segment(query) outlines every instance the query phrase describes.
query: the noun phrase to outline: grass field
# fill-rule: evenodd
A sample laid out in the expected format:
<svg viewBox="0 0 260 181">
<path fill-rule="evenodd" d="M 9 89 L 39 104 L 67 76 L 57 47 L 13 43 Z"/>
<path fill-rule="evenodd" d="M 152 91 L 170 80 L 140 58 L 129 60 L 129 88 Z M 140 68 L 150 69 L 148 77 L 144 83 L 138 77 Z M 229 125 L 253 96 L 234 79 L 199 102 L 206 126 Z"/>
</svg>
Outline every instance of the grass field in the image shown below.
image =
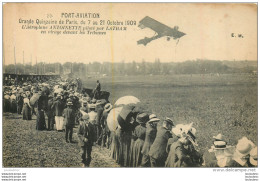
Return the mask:
<svg viewBox="0 0 260 181">
<path fill-rule="evenodd" d="M 102 77 L 98 78 L 101 81 L 102 89 L 111 92 L 110 100 L 113 104 L 120 96 L 133 95 L 140 99 L 142 103 L 143 109 L 156 114 L 160 118 L 167 116 L 173 119 L 176 124 L 194 122 L 194 126 L 197 130 L 197 138 L 199 146 L 202 152 L 211 146 L 212 142 L 212 136 L 222 133 L 229 144 L 235 145 L 242 136 L 246 136 L 257 144 L 257 81 L 257 77 L 249 74 L 234 74 L 232 75 L 191 75 L 151 76 L 140 76 Z M 3 125 L 3 161 L 4 167 L 80 167 L 80 161 L 79 149 L 76 144 L 66 144 L 64 137 L 64 133 L 60 133 L 53 131 L 35 131 L 35 124 L 36 120 L 29 121 L 25 121 L 13 114 L 4 114 Z M 95 146 L 93 152 L 93 160 L 91 163 L 91 167 L 118 167 L 110 158 L 106 149 L 102 150 Z M 84 79 L 84 87 L 90 88 L 94 88 L 97 78 L 88 79 Z"/>
<path fill-rule="evenodd" d="M 197 139 L 202 151 L 211 146 L 212 142 L 212 136 L 222 133 L 229 144 L 235 145 L 242 136 L 246 136 L 257 144 L 257 104 L 258 93 L 257 76 L 249 74 L 233 74 L 211 75 L 207 74 L 205 75 L 183 75 L 133 76 L 109 77 L 100 78 L 102 90 L 106 90 L 111 92 L 110 101 L 115 102 L 120 96 L 131 95 L 135 96 L 141 100 L 142 104 L 148 112 L 154 113 L 161 118 L 167 116 L 173 119 L 176 124 L 181 123 L 187 123 L 194 122 L 194 126 L 197 130 Z M 85 81 L 86 87 L 95 87 L 95 79 Z"/>
</svg>

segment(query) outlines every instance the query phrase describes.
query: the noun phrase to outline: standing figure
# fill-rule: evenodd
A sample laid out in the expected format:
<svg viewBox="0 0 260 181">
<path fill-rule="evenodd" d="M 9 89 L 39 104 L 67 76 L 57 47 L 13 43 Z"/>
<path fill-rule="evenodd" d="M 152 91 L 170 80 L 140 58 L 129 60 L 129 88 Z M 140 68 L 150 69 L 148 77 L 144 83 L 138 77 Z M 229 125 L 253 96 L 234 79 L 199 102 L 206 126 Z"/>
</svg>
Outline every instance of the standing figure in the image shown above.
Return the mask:
<svg viewBox="0 0 260 181">
<path fill-rule="evenodd" d="M 141 165 L 142 157 L 143 156 L 141 152 L 144 144 L 145 139 L 146 127 L 145 125 L 149 118 L 148 114 L 144 113 L 140 113 L 142 114 L 137 115 L 136 121 L 140 124 L 139 125 L 135 127 L 135 129 L 133 133 L 133 136 L 135 141 L 133 147 L 133 166 L 135 167 L 139 167 Z"/>
<path fill-rule="evenodd" d="M 64 117 L 63 119 L 62 114 L 64 107 L 64 105 L 61 99 L 61 95 L 59 93 L 57 96 L 56 102 L 55 100 L 51 109 L 55 110 L 54 111 L 55 117 L 55 123 L 57 131 L 62 131 L 63 129 L 64 119 L 63 121 Z"/>
<path fill-rule="evenodd" d="M 101 84 L 100 84 L 99 80 L 97 80 L 96 87 L 94 90 L 94 96 L 92 96 L 96 99 L 99 99 L 100 95 L 101 88 Z"/>
<path fill-rule="evenodd" d="M 89 122 L 89 118 L 88 114 L 84 114 L 82 118 L 83 121 L 81 121 L 79 126 L 77 134 L 79 142 L 79 147 L 80 145 L 81 149 L 82 167 L 89 167 L 91 160 L 91 155 L 93 143 L 95 142 L 95 133 L 94 126 Z"/>
<path fill-rule="evenodd" d="M 37 102 L 37 116 L 36 129 L 39 130 L 44 130 L 46 129 L 46 125 L 44 112 L 47 108 L 47 97 L 44 92 L 39 91 L 41 92 L 38 93 L 42 95 L 40 96 L 38 101 Z"/>
<path fill-rule="evenodd" d="M 32 110 L 29 102 L 29 99 L 28 98 L 24 98 L 23 103 L 24 101 L 24 104 L 22 110 L 23 120 L 32 120 L 32 112 L 31 114 Z"/>
<path fill-rule="evenodd" d="M 53 101 L 53 96 L 51 95 L 47 96 L 49 97 L 47 109 L 46 113 L 48 118 L 48 125 L 47 123 L 48 128 L 47 128 L 49 131 L 54 129 L 54 112 L 52 108 L 54 102 Z"/>
<path fill-rule="evenodd" d="M 155 117 L 153 119 L 150 115 L 150 120 L 147 122 L 146 127 L 146 132 L 144 144 L 142 150 L 142 154 L 143 154 L 141 166 L 144 167 L 149 167 L 151 166 L 150 161 L 149 153 L 151 145 L 152 145 L 154 141 L 156 136 L 157 128 L 156 129 L 157 123 L 161 120 Z"/>
<path fill-rule="evenodd" d="M 22 113 L 23 103 L 24 103 L 23 100 L 23 96 L 19 93 L 17 97 L 17 113 L 20 114 Z"/>
<path fill-rule="evenodd" d="M 110 133 L 111 133 L 107 125 L 107 117 L 109 113 L 112 108 L 113 107 L 111 103 L 107 103 L 104 108 L 104 109 L 101 120 L 102 136 L 102 141 L 101 146 L 109 148 L 111 143 L 111 138 Z"/>
<path fill-rule="evenodd" d="M 63 114 L 65 125 L 65 139 L 68 144 L 68 142 L 72 143 L 73 128 L 75 124 L 75 113 L 73 109 L 72 108 L 73 104 L 72 102 L 68 102 L 67 105 L 68 107 L 64 109 Z M 69 141 L 68 139 L 69 137 Z"/>
<path fill-rule="evenodd" d="M 172 120 L 168 118 L 166 118 L 163 122 L 161 127 L 158 128 L 155 140 L 150 149 L 149 154 L 150 157 L 151 167 L 164 167 L 167 156 L 166 148 L 167 146 L 168 139 L 172 137 L 171 133 L 170 132 L 171 129 L 174 124 Z"/>
</svg>

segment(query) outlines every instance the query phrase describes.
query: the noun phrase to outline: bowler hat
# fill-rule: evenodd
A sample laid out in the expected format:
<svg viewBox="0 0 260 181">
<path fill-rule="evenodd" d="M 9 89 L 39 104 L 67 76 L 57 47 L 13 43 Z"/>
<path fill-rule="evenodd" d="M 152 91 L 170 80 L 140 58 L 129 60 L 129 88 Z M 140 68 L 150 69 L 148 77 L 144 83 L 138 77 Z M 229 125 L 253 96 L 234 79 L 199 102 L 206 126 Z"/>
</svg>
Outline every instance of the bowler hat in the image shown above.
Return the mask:
<svg viewBox="0 0 260 181">
<path fill-rule="evenodd" d="M 167 117 L 166 117 L 164 121 L 173 126 L 174 126 L 173 120 Z"/>
<path fill-rule="evenodd" d="M 146 113 L 140 113 L 142 114 L 138 114 L 136 120 L 137 122 L 141 124 L 146 123 L 149 119 L 149 115 Z"/>
</svg>

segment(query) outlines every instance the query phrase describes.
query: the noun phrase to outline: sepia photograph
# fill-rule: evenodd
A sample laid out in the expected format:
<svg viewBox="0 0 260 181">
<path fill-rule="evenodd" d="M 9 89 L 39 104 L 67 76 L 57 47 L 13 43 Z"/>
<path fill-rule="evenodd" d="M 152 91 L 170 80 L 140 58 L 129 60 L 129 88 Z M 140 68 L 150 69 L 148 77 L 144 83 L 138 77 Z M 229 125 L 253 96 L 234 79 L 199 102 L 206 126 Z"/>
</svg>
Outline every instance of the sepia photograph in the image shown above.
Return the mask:
<svg viewBox="0 0 260 181">
<path fill-rule="evenodd" d="M 258 178 L 255 172 L 258 167 L 258 70 L 257 50 L 258 31 L 258 3 L 13 3 L 2 3 L 2 125 L 2 169 L 23 168 L 137 168 L 173 168 L 197 168 L 201 169 L 212 168 L 235 172 L 242 168 L 246 170 L 241 177 L 245 180 Z M 19 181 L 26 181 L 26 173 L 19 172 L 16 176 Z M 1 179 L 10 179 L 10 172 L 5 171 Z"/>
</svg>

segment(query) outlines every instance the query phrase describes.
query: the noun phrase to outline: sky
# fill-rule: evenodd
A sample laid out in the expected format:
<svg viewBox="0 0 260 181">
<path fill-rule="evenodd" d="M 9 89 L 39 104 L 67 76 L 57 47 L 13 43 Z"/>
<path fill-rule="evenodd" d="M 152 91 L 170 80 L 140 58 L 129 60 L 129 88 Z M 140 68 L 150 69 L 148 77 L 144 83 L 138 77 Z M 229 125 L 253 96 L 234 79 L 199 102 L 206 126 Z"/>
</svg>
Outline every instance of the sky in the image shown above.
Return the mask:
<svg viewBox="0 0 260 181">
<path fill-rule="evenodd" d="M 14 64 L 14 55 L 16 58 L 16 63 L 23 63 L 23 51 L 25 63 L 33 62 L 31 63 L 42 62 L 51 63 L 58 62 L 63 63 L 68 62 L 80 62 L 87 63 L 96 61 L 101 62 L 130 62 L 134 61 L 138 62 L 144 60 L 148 62 L 152 62 L 159 57 L 161 62 L 180 62 L 188 60 L 204 59 L 215 60 L 257 60 L 257 5 L 251 4 L 224 4 L 186 3 L 6 3 L 3 8 L 3 54 L 4 64 Z M 107 35 L 58 35 L 48 34 L 44 35 L 35 30 L 24 30 L 19 23 L 19 19 L 28 20 L 42 19 L 47 20 L 47 14 L 51 14 L 53 20 L 67 19 L 61 17 L 61 13 L 100 13 L 99 19 L 84 19 L 87 20 L 116 20 L 120 21 L 131 20 L 137 21 L 135 26 L 127 26 L 127 31 L 107 31 Z M 172 28 L 177 25 L 180 31 L 186 33 L 178 42 L 172 39 L 168 42 L 166 36 L 151 42 L 146 46 L 137 45 L 137 41 L 146 37 L 152 37 L 155 33 L 149 28 L 141 29 L 137 26 L 139 21 L 146 16 L 148 16 Z M 232 37 L 233 32 L 235 35 L 242 34 L 244 38 Z M 72 17 L 70 20 L 77 19 Z"/>
</svg>

